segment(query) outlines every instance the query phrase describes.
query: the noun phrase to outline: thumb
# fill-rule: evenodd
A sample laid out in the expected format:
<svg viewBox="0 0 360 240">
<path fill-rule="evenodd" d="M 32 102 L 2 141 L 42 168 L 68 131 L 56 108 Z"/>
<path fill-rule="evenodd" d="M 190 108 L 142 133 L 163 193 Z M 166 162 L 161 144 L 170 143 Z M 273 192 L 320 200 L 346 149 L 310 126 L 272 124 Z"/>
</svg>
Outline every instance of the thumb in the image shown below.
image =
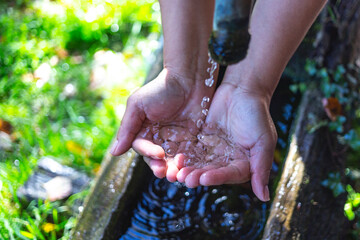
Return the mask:
<svg viewBox="0 0 360 240">
<path fill-rule="evenodd" d="M 251 182 L 252 188 L 255 195 L 262 201 L 269 201 L 270 199 L 269 189 L 268 187 L 269 179 L 273 158 L 275 148 L 275 144 L 270 137 L 263 137 L 257 142 L 250 152 L 251 155 L 250 158 Z"/>
<path fill-rule="evenodd" d="M 127 105 L 121 124 L 117 134 L 117 138 L 111 150 L 111 154 L 117 156 L 122 154 L 129 150 L 135 138 L 141 129 L 143 123 L 145 119 L 145 114 L 142 108 L 140 108 L 137 100 L 136 99 L 136 95 L 133 95 L 128 98 Z"/>
</svg>

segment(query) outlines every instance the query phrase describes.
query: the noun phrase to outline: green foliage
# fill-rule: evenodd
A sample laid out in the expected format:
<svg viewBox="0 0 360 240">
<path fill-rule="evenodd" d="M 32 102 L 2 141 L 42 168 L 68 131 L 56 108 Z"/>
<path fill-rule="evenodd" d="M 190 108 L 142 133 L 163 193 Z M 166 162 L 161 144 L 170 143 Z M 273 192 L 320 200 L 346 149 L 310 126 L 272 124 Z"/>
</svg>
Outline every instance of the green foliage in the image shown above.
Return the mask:
<svg viewBox="0 0 360 240">
<path fill-rule="evenodd" d="M 64 164 L 70 165 L 93 176 L 98 171 L 102 158 L 116 132 L 121 114 L 118 109 L 123 110 L 128 94 L 143 82 L 146 69 L 142 59 L 151 48 L 151 42 L 157 39 L 160 32 L 158 3 L 154 0 L 77 1 L 60 0 L 54 1 L 38 1 L 18 0 L 14 2 L 0 2 L 0 119 L 10 122 L 13 127 L 11 151 L 0 150 L 0 239 L 68 239 L 71 229 L 75 223 L 75 214 L 71 206 L 74 201 L 84 199 L 86 192 L 73 196 L 66 202 L 52 202 L 45 201 L 33 202 L 27 207 L 16 196 L 16 191 L 27 179 L 33 171 L 42 156 L 54 156 Z M 110 90 L 104 90 L 91 87 L 94 54 L 103 49 L 121 52 L 130 75 Z"/>
<path fill-rule="evenodd" d="M 335 70 L 320 67 L 313 61 L 308 60 L 305 68 L 312 80 L 316 82 L 316 86 L 321 90 L 323 97 L 329 101 L 330 98 L 338 100 L 341 106 L 336 110 L 338 114 L 333 114 L 332 118 L 324 119 L 318 119 L 310 113 L 308 117 L 310 123 L 308 127 L 309 133 L 313 132 L 322 127 L 326 127 L 335 134 L 344 152 L 346 151 L 347 161 L 347 167 L 352 169 L 351 171 L 348 169 L 347 179 L 349 183 L 345 188 L 341 181 L 341 177 L 340 173 L 331 173 L 328 178 L 322 182 L 322 185 L 331 189 L 335 197 L 345 192 L 346 188 L 347 196 L 347 201 L 344 207 L 344 213 L 348 219 L 356 222 L 352 233 L 357 239 L 360 234 L 360 212 L 359 208 L 360 198 L 359 188 L 360 184 L 360 177 L 351 177 L 350 172 L 359 172 L 360 146 L 360 83 L 360 72 L 358 67 L 350 64 L 346 66 L 342 65 L 338 65 Z M 303 89 L 299 83 L 292 90 L 297 91 L 306 89 L 306 85 Z M 328 110 L 327 114 L 329 115 L 329 109 L 324 106 L 325 111 Z"/>
<path fill-rule="evenodd" d="M 341 176 L 339 172 L 336 173 L 330 173 L 327 179 L 323 180 L 321 183 L 322 186 L 329 188 L 332 192 L 335 198 L 336 197 L 337 197 L 346 191 L 342 183 L 341 182 Z"/>
<path fill-rule="evenodd" d="M 339 140 L 341 143 L 349 145 L 352 149 L 356 150 L 360 148 L 360 135 L 356 132 L 360 130 L 358 129 L 350 129 L 345 135 L 339 138 Z"/>
<path fill-rule="evenodd" d="M 72 216 L 71 206 L 68 202 L 63 205 L 58 202 L 40 201 L 32 201 L 24 210 L 17 214 L 5 214 L 9 212 L 1 206 L 0 225 L 2 229 L 0 232 L 0 236 L 3 239 L 65 239 L 69 237 L 70 231 L 74 226 L 75 222 L 75 217 Z M 14 199 L 17 205 L 22 206 L 18 199 Z"/>
<path fill-rule="evenodd" d="M 346 189 L 348 193 L 348 198 L 346 203 L 344 207 L 344 211 L 347 218 L 351 221 L 355 219 L 355 217 L 356 215 L 359 219 L 360 217 L 360 193 L 355 192 L 351 185 L 347 185 Z"/>
</svg>

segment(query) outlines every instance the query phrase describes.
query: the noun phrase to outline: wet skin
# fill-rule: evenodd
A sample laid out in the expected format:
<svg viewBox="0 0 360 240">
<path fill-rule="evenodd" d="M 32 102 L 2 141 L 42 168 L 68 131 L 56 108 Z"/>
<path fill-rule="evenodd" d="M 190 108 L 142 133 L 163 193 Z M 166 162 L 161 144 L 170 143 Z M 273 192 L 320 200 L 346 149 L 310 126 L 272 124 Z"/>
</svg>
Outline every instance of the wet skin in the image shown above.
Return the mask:
<svg viewBox="0 0 360 240">
<path fill-rule="evenodd" d="M 117 140 L 111 152 L 115 155 L 120 155 L 126 151 L 132 146 L 134 150 L 141 154 L 156 176 L 160 178 L 165 177 L 171 182 L 177 181 L 183 182 L 189 187 L 242 183 L 252 180 L 253 192 L 264 202 L 270 198 L 266 187 L 272 160 L 274 145 L 276 141 L 276 133 L 268 111 L 267 101 L 263 101 L 261 97 L 247 93 L 240 88 L 224 83 L 218 89 L 211 104 L 205 126 L 200 129 L 196 127 L 196 121 L 202 117 L 200 104 L 203 96 L 213 97 L 214 88 L 199 87 L 193 86 L 179 76 L 164 70 L 157 78 L 137 91 L 129 98 L 126 111 L 119 130 Z M 168 154 L 164 151 L 177 148 Z M 204 137 L 201 140 L 197 139 L 199 135 Z M 231 156 L 226 156 L 226 149 Z"/>
<path fill-rule="evenodd" d="M 169 181 L 173 182 L 177 180 L 176 175 L 181 165 L 173 161 L 165 162 L 165 151 L 160 145 L 155 144 L 152 138 L 145 134 L 147 127 L 160 125 L 163 126 L 179 126 L 186 129 L 192 134 L 196 136 L 199 130 L 196 126 L 196 122 L 199 118 L 205 120 L 201 112 L 201 103 L 203 96 L 207 96 L 212 97 L 215 87 L 204 87 L 204 80 L 194 81 L 171 71 L 166 69 L 160 73 L 158 77 L 141 88 L 131 95 L 128 101 L 126 110 L 118 134 L 117 140 L 111 152 L 115 155 L 119 155 L 125 152 L 132 146 L 135 151 L 144 156 L 144 158 L 157 177 L 161 178 L 166 176 Z"/>
</svg>

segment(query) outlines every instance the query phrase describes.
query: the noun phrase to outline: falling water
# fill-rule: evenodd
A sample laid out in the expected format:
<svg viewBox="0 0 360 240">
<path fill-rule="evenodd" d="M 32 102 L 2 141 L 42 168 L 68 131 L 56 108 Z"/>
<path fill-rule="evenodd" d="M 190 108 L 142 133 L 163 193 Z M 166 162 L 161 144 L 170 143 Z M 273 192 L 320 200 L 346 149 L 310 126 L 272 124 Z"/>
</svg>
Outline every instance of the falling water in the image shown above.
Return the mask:
<svg viewBox="0 0 360 240">
<path fill-rule="evenodd" d="M 218 66 L 218 65 L 211 57 L 209 53 L 209 57 L 208 62 L 211 66 L 208 68 L 207 69 L 208 74 L 209 72 L 209 77 L 205 79 L 205 86 L 211 88 L 213 85 L 215 81 L 214 76 L 214 74 Z M 209 110 L 208 109 L 208 103 L 210 102 L 210 98 L 206 96 L 205 95 L 202 99 L 202 100 L 200 105 L 202 109 L 201 112 L 203 116 L 203 118 L 202 118 L 198 119 L 196 123 L 196 126 L 200 129 L 204 123 L 204 121 L 203 119 L 205 116 L 205 119 L 207 115 Z"/>
</svg>

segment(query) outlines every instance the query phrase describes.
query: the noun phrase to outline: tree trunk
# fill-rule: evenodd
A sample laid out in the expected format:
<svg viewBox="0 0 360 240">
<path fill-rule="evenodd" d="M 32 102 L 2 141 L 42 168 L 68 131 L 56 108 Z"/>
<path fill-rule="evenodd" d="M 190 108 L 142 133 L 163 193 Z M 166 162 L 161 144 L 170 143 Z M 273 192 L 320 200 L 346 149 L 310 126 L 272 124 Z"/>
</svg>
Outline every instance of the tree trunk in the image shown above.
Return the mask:
<svg viewBox="0 0 360 240">
<path fill-rule="evenodd" d="M 325 126 L 318 129 L 314 132 L 309 132 L 309 127 L 315 124 L 314 120 L 319 121 L 327 118 L 322 103 L 321 93 L 315 88 L 310 87 L 304 95 L 300 106 L 283 172 L 277 188 L 276 195 L 272 204 L 271 211 L 264 232 L 263 239 L 342 239 L 345 220 L 343 209 L 345 201 L 345 194 L 335 197 L 330 189 L 322 186 L 321 182 L 329 177 L 329 173 L 334 172 L 344 173 L 344 153 L 339 153 L 340 146 L 335 135 Z M 317 48 L 313 54 L 319 66 L 335 71 L 338 65 L 360 67 L 360 0 L 346 0 L 338 1 L 334 0 L 329 2 L 326 10 L 321 19 L 322 28 L 317 37 Z M 350 74 L 346 74 L 345 78 L 350 78 Z M 359 79 L 355 79 L 359 85 Z M 354 78 L 350 81 L 354 82 Z"/>
</svg>

